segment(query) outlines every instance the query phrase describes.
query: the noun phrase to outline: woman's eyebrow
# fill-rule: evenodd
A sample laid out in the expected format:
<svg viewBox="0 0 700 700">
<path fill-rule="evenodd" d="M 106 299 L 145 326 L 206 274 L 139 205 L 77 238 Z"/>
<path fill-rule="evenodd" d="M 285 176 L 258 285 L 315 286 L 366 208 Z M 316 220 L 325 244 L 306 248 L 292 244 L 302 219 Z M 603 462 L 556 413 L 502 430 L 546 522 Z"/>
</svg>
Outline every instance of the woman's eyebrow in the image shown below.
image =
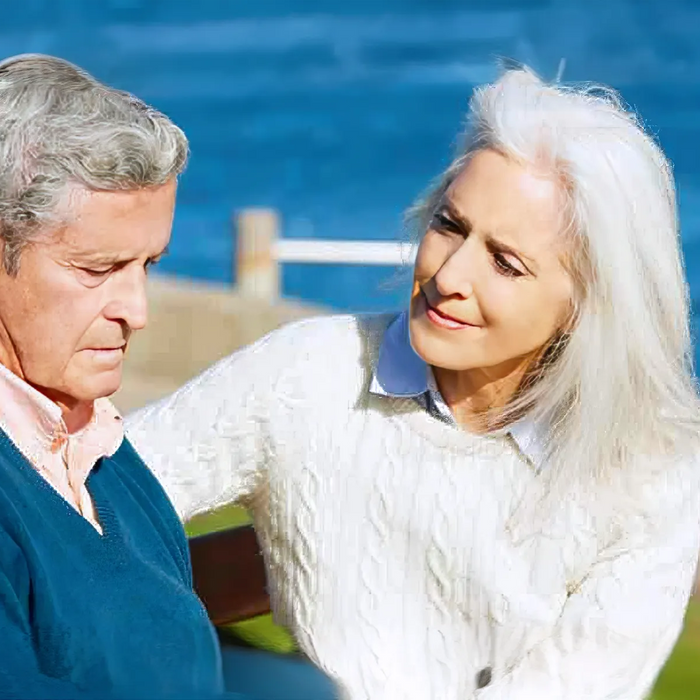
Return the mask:
<svg viewBox="0 0 700 700">
<path fill-rule="evenodd" d="M 492 248 L 504 253 L 512 255 L 520 260 L 530 274 L 534 274 L 538 267 L 537 262 L 531 257 L 519 250 L 501 240 L 491 232 L 485 232 L 484 239 L 486 244 Z M 444 199 L 438 207 L 435 213 L 444 213 L 466 234 L 470 233 L 474 227 L 472 221 L 465 215 L 460 212 L 449 199 Z"/>
<path fill-rule="evenodd" d="M 449 217 L 456 224 L 467 234 L 471 232 L 473 228 L 472 222 L 465 216 L 461 214 L 449 200 L 443 200 L 436 210 L 436 213 L 446 213 Z"/>
<path fill-rule="evenodd" d="M 519 259 L 526 268 L 531 274 L 534 274 L 538 267 L 536 260 L 525 254 L 519 250 L 505 243 L 490 233 L 485 234 L 485 241 L 488 246 L 499 251 L 513 256 Z"/>
</svg>

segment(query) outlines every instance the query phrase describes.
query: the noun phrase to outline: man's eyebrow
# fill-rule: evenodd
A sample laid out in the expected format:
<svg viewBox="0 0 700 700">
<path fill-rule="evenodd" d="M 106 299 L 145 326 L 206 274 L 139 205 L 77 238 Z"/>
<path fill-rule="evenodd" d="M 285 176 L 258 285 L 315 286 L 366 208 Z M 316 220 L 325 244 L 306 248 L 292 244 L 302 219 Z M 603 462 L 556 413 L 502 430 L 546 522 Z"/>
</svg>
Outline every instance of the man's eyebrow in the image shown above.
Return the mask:
<svg viewBox="0 0 700 700">
<path fill-rule="evenodd" d="M 96 251 L 92 252 L 74 252 L 71 257 L 76 261 L 89 263 L 114 264 L 120 261 L 120 257 L 116 254 L 112 254 Z"/>
<path fill-rule="evenodd" d="M 130 261 L 136 258 L 122 256 L 117 253 L 106 253 L 98 251 L 93 251 L 89 252 L 75 252 L 74 259 L 81 262 L 96 264 L 113 265 Z M 149 257 L 150 260 L 159 259 L 169 253 L 169 246 L 166 246 L 163 250 Z"/>
</svg>

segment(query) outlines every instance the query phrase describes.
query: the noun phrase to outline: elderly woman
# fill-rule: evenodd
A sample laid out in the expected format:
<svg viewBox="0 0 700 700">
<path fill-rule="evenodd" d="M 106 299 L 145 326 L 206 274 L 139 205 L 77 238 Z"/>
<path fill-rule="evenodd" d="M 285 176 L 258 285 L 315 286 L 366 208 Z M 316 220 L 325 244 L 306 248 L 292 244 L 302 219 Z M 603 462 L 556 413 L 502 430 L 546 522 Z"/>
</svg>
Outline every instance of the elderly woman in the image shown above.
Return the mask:
<svg viewBox="0 0 700 700">
<path fill-rule="evenodd" d="M 292 630 L 305 652 L 335 679 L 349 700 L 567 700 L 640 699 L 649 691 L 680 631 L 694 575 L 700 535 L 700 498 L 697 463 L 699 408 L 691 373 L 687 291 L 681 266 L 672 171 L 658 147 L 612 92 L 547 85 L 525 69 L 510 71 L 474 94 L 465 146 L 415 213 L 421 232 L 409 309 L 397 315 L 325 317 L 290 325 L 227 358 L 172 396 L 132 417 L 131 436 L 184 517 L 236 500 L 251 508 L 267 559 L 276 618 Z"/>
<path fill-rule="evenodd" d="M 187 140 L 171 121 L 131 96 L 108 88 L 72 65 L 51 57 L 23 56 L 0 63 L 0 495 L 0 698 L 211 698 L 223 695 L 220 649 L 204 608 L 193 592 L 188 548 L 182 527 L 165 493 L 124 438 L 121 418 L 107 397 L 119 388 L 124 357 L 131 334 L 146 324 L 145 282 L 148 268 L 162 256 L 170 237 L 177 177 L 186 163 Z"/>
</svg>

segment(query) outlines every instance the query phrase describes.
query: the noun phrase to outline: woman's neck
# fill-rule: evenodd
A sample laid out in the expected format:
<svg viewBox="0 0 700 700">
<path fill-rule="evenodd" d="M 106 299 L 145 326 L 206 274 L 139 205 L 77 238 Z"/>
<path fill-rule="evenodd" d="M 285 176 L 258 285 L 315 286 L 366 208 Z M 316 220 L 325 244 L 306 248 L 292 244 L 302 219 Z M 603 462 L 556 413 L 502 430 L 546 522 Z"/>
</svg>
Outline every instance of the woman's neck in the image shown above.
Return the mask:
<svg viewBox="0 0 700 700">
<path fill-rule="evenodd" d="M 494 428 L 494 417 L 498 415 L 499 410 L 505 407 L 517 391 L 526 373 L 529 362 L 523 361 L 505 371 L 506 368 L 494 368 L 467 370 L 451 370 L 433 366 L 433 371 L 439 390 L 452 412 L 457 423 L 468 430 L 476 432 L 486 432 Z"/>
</svg>

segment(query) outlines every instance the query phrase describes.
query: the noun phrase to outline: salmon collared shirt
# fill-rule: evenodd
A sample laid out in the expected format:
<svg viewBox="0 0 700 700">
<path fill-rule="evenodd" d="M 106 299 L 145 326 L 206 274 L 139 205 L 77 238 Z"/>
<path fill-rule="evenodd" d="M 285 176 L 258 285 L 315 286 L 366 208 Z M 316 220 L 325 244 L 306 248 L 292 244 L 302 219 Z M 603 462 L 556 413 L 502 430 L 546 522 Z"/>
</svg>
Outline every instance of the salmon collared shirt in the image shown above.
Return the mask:
<svg viewBox="0 0 700 700">
<path fill-rule="evenodd" d="M 98 531 L 102 532 L 91 497 L 86 486 L 87 479 L 96 462 L 103 457 L 110 457 L 118 450 L 124 438 L 124 430 L 121 416 L 110 400 L 102 397 L 94 402 L 92 418 L 81 430 L 69 434 L 64 421 L 61 409 L 53 402 L 5 367 L 0 364 L 0 426 L 20 451 L 50 485 Z"/>
</svg>

